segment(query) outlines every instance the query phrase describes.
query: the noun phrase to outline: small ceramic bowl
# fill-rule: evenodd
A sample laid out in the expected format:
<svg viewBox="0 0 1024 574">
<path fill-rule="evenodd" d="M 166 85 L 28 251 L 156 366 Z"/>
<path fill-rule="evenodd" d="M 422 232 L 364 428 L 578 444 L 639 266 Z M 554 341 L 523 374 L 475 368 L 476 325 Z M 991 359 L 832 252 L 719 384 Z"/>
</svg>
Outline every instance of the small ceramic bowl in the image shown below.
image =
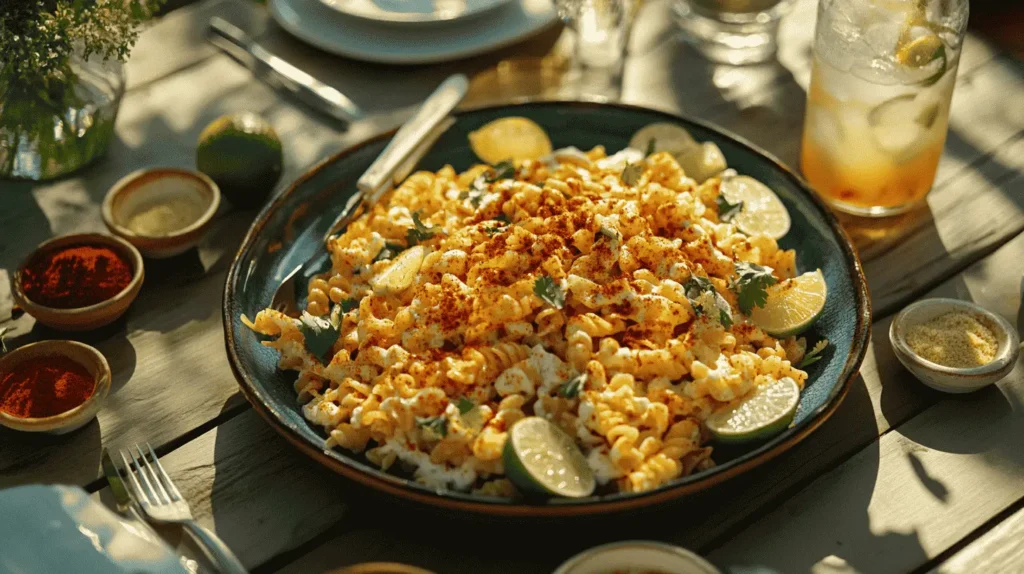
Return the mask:
<svg viewBox="0 0 1024 574">
<path fill-rule="evenodd" d="M 84 233 L 61 236 L 44 242 L 31 254 L 22 263 L 11 279 L 13 297 L 19 306 L 41 323 L 55 329 L 69 331 L 86 331 L 106 325 L 116 320 L 125 313 L 140 291 L 144 278 L 144 268 L 141 254 L 131 244 L 120 238 L 96 233 Z M 34 302 L 25 294 L 22 284 L 24 270 L 35 257 L 64 247 L 83 244 L 88 245 L 103 245 L 116 251 L 129 262 L 133 270 L 133 278 L 121 292 L 105 301 L 85 307 L 65 309 L 46 306 Z"/>
<path fill-rule="evenodd" d="M 649 541 L 626 541 L 602 545 L 584 551 L 571 558 L 556 569 L 553 574 L 606 574 L 617 570 L 630 571 L 654 571 L 666 574 L 721 574 L 720 570 L 696 554 L 679 547 L 659 542 Z"/>
<path fill-rule="evenodd" d="M 217 185 L 208 177 L 200 172 L 179 168 L 166 167 L 140 170 L 127 175 L 112 186 L 106 195 L 102 208 L 103 220 L 112 233 L 130 242 L 148 258 L 165 258 L 180 254 L 197 245 L 211 225 L 220 204 L 221 194 Z M 135 218 L 147 219 L 145 214 L 173 204 L 173 214 L 182 218 L 181 225 L 167 231 L 152 229 L 151 225 L 144 222 L 132 223 Z"/>
<path fill-rule="evenodd" d="M 1018 357 L 1020 344 L 1018 333 L 1006 319 L 972 302 L 954 299 L 934 298 L 922 300 L 910 305 L 896 315 L 890 326 L 889 337 L 897 358 L 912 374 L 929 387 L 948 393 L 966 393 L 978 390 L 1003 378 L 1013 369 Z M 943 314 L 955 311 L 965 311 L 987 318 L 987 325 L 997 337 L 998 347 L 994 360 L 982 366 L 970 368 L 954 368 L 932 362 L 915 353 L 906 341 L 909 329 Z"/>
<path fill-rule="evenodd" d="M 49 340 L 26 345 L 0 357 L 0 373 L 10 372 L 15 366 L 26 360 L 43 357 L 64 356 L 85 367 L 96 381 L 93 394 L 80 405 L 70 410 L 53 416 L 36 418 L 28 418 L 18 417 L 0 410 L 0 425 L 21 431 L 55 434 L 64 434 L 75 430 L 89 423 L 96 415 L 109 393 L 111 386 L 111 370 L 105 358 L 96 348 L 79 342 L 63 340 Z"/>
</svg>

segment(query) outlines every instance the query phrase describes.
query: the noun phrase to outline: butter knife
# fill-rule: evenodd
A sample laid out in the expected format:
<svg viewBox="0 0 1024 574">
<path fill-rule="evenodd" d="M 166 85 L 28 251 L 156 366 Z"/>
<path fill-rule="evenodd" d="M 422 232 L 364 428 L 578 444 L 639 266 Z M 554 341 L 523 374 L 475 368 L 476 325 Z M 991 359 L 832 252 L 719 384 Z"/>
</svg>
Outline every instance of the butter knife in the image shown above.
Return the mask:
<svg viewBox="0 0 1024 574">
<path fill-rule="evenodd" d="M 318 111 L 338 120 L 348 123 L 365 118 L 365 113 L 344 94 L 277 56 L 260 45 L 241 29 L 220 17 L 213 17 L 209 24 L 214 34 L 210 37 L 210 41 L 247 67 L 269 84 L 287 91 L 300 101 Z"/>
</svg>

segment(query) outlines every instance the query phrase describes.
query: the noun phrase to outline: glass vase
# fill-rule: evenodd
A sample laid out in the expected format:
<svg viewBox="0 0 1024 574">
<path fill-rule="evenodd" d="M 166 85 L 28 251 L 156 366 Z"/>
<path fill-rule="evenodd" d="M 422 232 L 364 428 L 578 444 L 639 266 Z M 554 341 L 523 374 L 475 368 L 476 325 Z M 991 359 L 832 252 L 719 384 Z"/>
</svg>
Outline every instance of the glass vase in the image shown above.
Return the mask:
<svg viewBox="0 0 1024 574">
<path fill-rule="evenodd" d="M 22 82 L 0 77 L 0 179 L 49 180 L 69 174 L 86 166 L 106 152 L 113 137 L 115 120 L 125 88 L 125 79 L 121 62 L 114 60 L 103 60 L 96 55 L 86 60 L 76 53 L 71 56 L 70 65 L 71 74 L 65 82 L 51 82 L 44 87 L 40 84 Z"/>
</svg>

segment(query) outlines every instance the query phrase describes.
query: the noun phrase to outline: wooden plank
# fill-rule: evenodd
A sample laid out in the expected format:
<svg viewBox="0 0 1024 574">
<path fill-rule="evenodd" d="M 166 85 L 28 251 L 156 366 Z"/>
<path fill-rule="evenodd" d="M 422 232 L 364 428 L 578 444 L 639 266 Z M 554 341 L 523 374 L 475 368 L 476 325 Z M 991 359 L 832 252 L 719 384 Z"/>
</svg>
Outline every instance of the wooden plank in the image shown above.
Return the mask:
<svg viewBox="0 0 1024 574">
<path fill-rule="evenodd" d="M 839 565 L 859 571 L 882 572 L 909 571 L 939 554 L 1024 495 L 1024 483 L 1019 478 L 1024 466 L 1024 451 L 1019 450 L 1017 438 L 1024 432 L 1024 414 L 1020 407 L 1024 394 L 1024 365 L 1019 364 L 1013 373 L 997 385 L 968 396 L 946 398 L 889 432 L 838 467 L 823 476 L 745 530 L 716 547 L 711 556 L 725 564 L 762 564 L 784 571 L 802 571 Z M 942 286 L 942 291 L 972 299 L 1015 322 L 1019 306 L 1019 262 L 1024 253 L 1024 234 Z M 924 388 L 904 373 L 900 385 Z M 876 348 L 887 343 L 876 340 Z"/>
<path fill-rule="evenodd" d="M 967 574 L 977 572 L 984 572 L 990 574 L 1009 574 L 1024 571 L 1024 509 L 1018 511 L 958 552 L 947 561 L 931 571 L 936 574 Z"/>
<path fill-rule="evenodd" d="M 74 337 L 96 345 L 108 358 L 114 373 L 114 391 L 95 423 L 69 436 L 56 438 L 29 436 L 9 431 L 0 432 L 0 487 L 39 481 L 85 484 L 99 476 L 99 455 L 102 444 L 120 445 L 147 440 L 160 445 L 216 418 L 226 408 L 241 403 L 224 351 L 220 305 L 225 273 L 240 240 L 254 215 L 252 211 L 232 211 L 225 205 L 217 223 L 198 249 L 166 261 L 147 261 L 147 277 L 142 292 L 125 319 L 106 329 Z M 274 91 L 251 80 L 248 72 L 225 58 L 211 59 L 162 81 L 138 89 L 125 100 L 117 126 L 118 138 L 107 157 L 79 178 L 64 180 L 20 193 L 5 194 L 4 210 L 0 210 L 0 227 L 20 230 L 7 236 L 0 251 L 0 267 L 9 271 L 38 243 L 49 236 L 79 231 L 103 231 L 98 207 L 108 187 L 127 172 L 154 165 L 194 166 L 194 143 L 202 126 L 222 113 L 244 108 L 263 112 L 294 144 L 286 146 L 286 181 L 334 147 L 337 135 L 290 105 L 280 103 Z M 9 342 L 14 346 L 35 340 L 68 336 L 36 326 L 32 318 L 26 315 L 2 324 L 15 327 Z M 368 125 L 352 132 L 349 137 L 360 137 L 376 128 Z M 309 134 L 310 140 L 294 137 L 296 133 Z M 10 308 L 9 294 L 4 292 L 4 303 Z"/>
<path fill-rule="evenodd" d="M 328 469 L 318 466 L 294 449 L 251 411 L 247 411 L 161 458 L 164 467 L 190 505 L 194 518 L 201 524 L 214 530 L 249 568 L 269 557 L 268 552 L 291 540 L 302 540 L 326 528 L 330 523 L 323 518 L 335 519 L 346 514 L 347 505 L 342 498 L 329 495 L 321 488 L 336 479 Z M 106 501 L 111 499 L 105 487 L 96 496 Z M 297 513 L 311 508 L 318 509 L 308 515 Z M 304 468 L 304 473 L 289 472 L 296 467 Z"/>
</svg>

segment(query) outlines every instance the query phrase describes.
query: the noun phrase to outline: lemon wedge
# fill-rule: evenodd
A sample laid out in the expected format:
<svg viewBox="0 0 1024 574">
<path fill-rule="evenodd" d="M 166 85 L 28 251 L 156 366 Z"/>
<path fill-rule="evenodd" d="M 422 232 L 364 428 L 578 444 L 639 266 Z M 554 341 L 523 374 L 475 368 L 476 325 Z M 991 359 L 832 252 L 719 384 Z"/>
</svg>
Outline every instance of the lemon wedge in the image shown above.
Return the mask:
<svg viewBox="0 0 1024 574">
<path fill-rule="evenodd" d="M 427 247 L 418 245 L 401 252 L 387 268 L 370 280 L 370 284 L 376 294 L 382 295 L 395 294 L 402 292 L 412 284 L 420 268 L 427 253 Z"/>
<path fill-rule="evenodd" d="M 474 153 L 484 162 L 493 165 L 506 160 L 518 162 L 537 159 L 552 153 L 552 146 L 549 136 L 542 127 L 532 120 L 522 117 L 506 117 L 488 123 L 468 135 L 470 146 Z"/>
<path fill-rule="evenodd" d="M 699 184 L 727 169 L 727 165 L 724 155 L 716 144 L 712 142 L 703 142 L 683 153 L 676 156 L 677 161 L 687 177 L 692 178 Z"/>
<path fill-rule="evenodd" d="M 798 334 L 810 327 L 823 311 L 827 296 L 827 285 L 820 269 L 777 283 L 767 289 L 767 301 L 763 307 L 755 307 L 750 314 L 751 321 L 772 336 L 782 338 Z"/>
<path fill-rule="evenodd" d="M 675 124 L 664 122 L 660 122 L 647 125 L 636 132 L 630 140 L 629 147 L 645 152 L 667 152 L 675 156 L 684 154 L 699 146 L 698 144 L 687 130 Z"/>
<path fill-rule="evenodd" d="M 733 221 L 740 230 L 749 235 L 768 235 L 778 240 L 787 234 L 791 225 L 791 220 L 787 210 L 775 193 L 760 181 L 748 176 L 737 176 L 724 179 L 720 186 L 720 193 L 732 203 L 742 202 L 742 209 Z"/>
</svg>

